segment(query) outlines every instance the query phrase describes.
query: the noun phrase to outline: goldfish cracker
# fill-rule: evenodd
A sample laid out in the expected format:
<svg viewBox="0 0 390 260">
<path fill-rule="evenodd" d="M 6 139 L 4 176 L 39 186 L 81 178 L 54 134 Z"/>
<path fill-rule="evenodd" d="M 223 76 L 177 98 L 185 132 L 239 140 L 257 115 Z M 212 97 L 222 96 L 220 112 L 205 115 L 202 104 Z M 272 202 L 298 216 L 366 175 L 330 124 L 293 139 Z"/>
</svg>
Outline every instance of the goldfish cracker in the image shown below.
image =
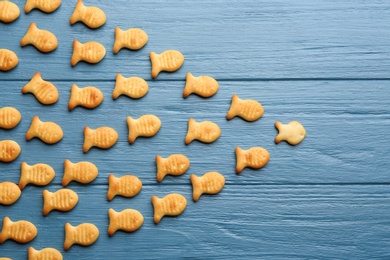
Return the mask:
<svg viewBox="0 0 390 260">
<path fill-rule="evenodd" d="M 21 47 L 31 44 L 32 45 L 40 51 L 44 53 L 46 53 L 54 51 L 58 46 L 58 41 L 55 35 L 52 33 L 46 30 L 40 30 L 37 26 L 35 22 L 32 22 L 29 27 L 27 32 L 20 42 Z"/>
<path fill-rule="evenodd" d="M 40 72 L 36 72 L 28 84 L 25 85 L 22 89 L 22 93 L 24 94 L 28 93 L 32 93 L 36 98 L 39 102 L 45 105 L 49 105 L 53 104 L 57 102 L 59 98 L 59 94 L 57 88 L 50 82 L 43 80 Z"/>
<path fill-rule="evenodd" d="M 161 121 L 157 116 L 149 114 L 145 115 L 144 115 L 137 119 L 134 119 L 129 116 L 128 118 L 127 116 L 127 122 L 129 130 L 128 140 L 131 144 L 135 142 L 136 138 L 140 137 L 151 137 L 157 134 L 161 126 Z"/>
<path fill-rule="evenodd" d="M 31 166 L 26 163 L 27 162 L 22 162 L 21 167 L 21 175 L 19 183 L 19 188 L 23 190 L 25 186 L 30 183 L 39 186 L 43 186 L 47 185 L 53 180 L 55 176 L 55 172 L 54 170 L 50 165 L 46 164 L 36 164 Z"/>
<path fill-rule="evenodd" d="M 237 95 L 233 95 L 230 109 L 229 110 L 226 117 L 229 120 L 235 117 L 236 116 L 238 116 L 242 118 L 247 121 L 253 121 L 257 120 L 262 117 L 263 113 L 264 115 L 264 110 L 262 106 L 259 102 L 250 99 L 246 100 L 241 100 Z"/>
<path fill-rule="evenodd" d="M 277 144 L 281 142 L 281 141 L 285 141 L 289 143 L 291 145 L 296 145 L 303 141 L 306 135 L 306 131 L 302 124 L 300 122 L 296 121 L 292 121 L 287 124 L 282 124 L 281 122 L 277 121 L 275 124 L 275 126 L 279 132 L 275 139 L 275 143 Z"/>
<path fill-rule="evenodd" d="M 192 183 L 193 189 L 193 199 L 196 203 L 199 199 L 202 194 L 216 194 L 220 192 L 223 188 L 225 184 L 225 179 L 223 175 L 217 172 L 208 172 L 203 175 L 204 176 L 199 177 L 193 174 L 189 177 Z"/>
<path fill-rule="evenodd" d="M 76 181 L 80 183 L 87 184 L 95 180 L 98 174 L 98 169 L 93 163 L 84 161 L 83 162 L 73 163 L 68 159 L 64 161 L 64 175 L 62 180 L 62 184 L 63 186 L 67 186 L 71 181 Z"/>
<path fill-rule="evenodd" d="M 105 47 L 101 44 L 97 42 L 93 41 L 87 42 L 83 44 L 78 41 L 79 40 L 74 40 L 73 43 L 73 52 L 71 60 L 71 66 L 75 66 L 79 61 L 84 61 L 90 63 L 97 63 L 101 61 L 104 57 L 106 53 L 106 51 Z"/>
<path fill-rule="evenodd" d="M 219 126 L 215 123 L 209 121 L 197 122 L 192 118 L 190 118 L 188 122 L 188 130 L 187 134 L 185 138 L 185 143 L 188 144 L 192 142 L 194 140 L 198 140 L 205 143 L 211 143 L 215 141 L 220 137 L 221 133 Z"/>
<path fill-rule="evenodd" d="M 19 144 L 14 141 L 10 140 L 4 140 L 0 141 L 0 161 L 2 162 L 6 162 L 6 163 L 14 161 L 19 155 L 21 151 Z"/>
<path fill-rule="evenodd" d="M 14 3 L 9 1 L 0 1 L 0 21 L 6 23 L 10 23 L 17 19 L 20 15 L 20 10 L 18 6 Z"/>
<path fill-rule="evenodd" d="M 70 99 L 68 105 L 68 109 L 69 111 L 73 110 L 76 106 L 80 106 L 91 109 L 95 108 L 101 104 L 104 98 L 103 94 L 98 88 L 90 86 L 84 88 L 80 88 L 75 84 L 74 83 L 71 87 L 71 92 Z"/>
<path fill-rule="evenodd" d="M 0 49 L 0 71 L 7 71 L 11 70 L 17 66 L 18 62 L 18 57 L 13 51 L 6 49 Z"/>
<path fill-rule="evenodd" d="M 108 212 L 109 218 L 109 225 L 108 232 L 109 236 L 110 236 L 114 235 L 117 230 L 122 230 L 128 232 L 133 232 L 139 229 L 142 225 L 144 221 L 144 218 L 140 212 L 136 210 L 132 209 L 126 209 L 120 212 L 116 212 L 115 210 L 111 209 L 110 208 Z"/>
<path fill-rule="evenodd" d="M 84 5 L 82 0 L 78 0 L 78 1 L 75 8 L 73 13 L 70 19 L 70 24 L 72 25 L 77 22 L 81 21 L 82 22 L 90 28 L 94 29 L 102 26 L 106 21 L 106 16 L 104 12 L 100 8 L 93 6 L 86 6 Z"/>
<path fill-rule="evenodd" d="M 69 250 L 72 245 L 77 244 L 84 246 L 88 246 L 93 244 L 94 243 L 95 243 L 99 236 L 99 230 L 94 224 L 88 223 L 83 223 L 77 226 L 73 226 L 69 223 L 65 223 L 65 233 L 64 250 Z"/>
<path fill-rule="evenodd" d="M 269 153 L 266 149 L 259 147 L 253 147 L 247 150 L 243 150 L 238 145 L 236 148 L 236 173 L 238 174 L 242 172 L 244 168 L 249 167 L 255 169 L 259 169 L 264 167 L 268 162 L 270 158 L 270 154 Z"/>
<path fill-rule="evenodd" d="M 46 13 L 50 13 L 55 11 L 60 5 L 61 4 L 61 0 L 27 0 L 24 9 L 25 13 L 29 13 L 30 11 L 34 9 L 38 9 Z"/>
<path fill-rule="evenodd" d="M 63 258 L 62 254 L 56 249 L 52 248 L 46 248 L 39 250 L 34 249 L 33 247 L 29 247 L 28 250 L 28 259 L 31 260 L 62 260 Z"/>
<path fill-rule="evenodd" d="M 121 75 L 123 74 L 118 73 L 116 77 L 116 83 L 112 96 L 114 100 L 118 98 L 121 95 L 125 95 L 131 98 L 132 98 L 136 99 L 141 98 L 147 94 L 148 90 L 149 89 L 148 84 L 144 79 L 137 77 L 132 77 L 126 78 Z"/>
<path fill-rule="evenodd" d="M 176 50 L 167 50 L 160 54 L 157 54 L 153 52 L 150 52 L 150 58 L 152 65 L 152 78 L 156 78 L 161 71 L 173 72 L 178 70 L 182 66 L 184 62 L 184 58 L 183 54 Z"/>
<path fill-rule="evenodd" d="M 48 144 L 54 144 L 60 141 L 63 137 L 63 132 L 60 126 L 53 122 L 42 122 L 39 118 L 38 116 L 34 116 L 30 127 L 26 134 L 26 140 L 28 141 L 35 137 L 39 138 L 39 139 Z"/>
<path fill-rule="evenodd" d="M 48 215 L 52 210 L 65 211 L 69 211 L 73 209 L 77 204 L 79 199 L 77 193 L 72 190 L 68 189 L 61 189 L 54 192 L 49 192 L 48 190 L 44 190 L 43 193 L 43 200 L 44 200 L 42 212 L 44 216 Z"/>
<path fill-rule="evenodd" d="M 0 128 L 9 129 L 11 129 L 17 126 L 19 123 L 22 117 L 20 113 L 16 108 L 10 107 L 2 107 L 4 108 L 0 108 Z"/>
<path fill-rule="evenodd" d="M 162 157 L 158 155 L 156 156 L 157 176 L 157 182 L 161 182 L 166 175 L 171 175 L 178 176 L 184 174 L 188 169 L 190 165 L 190 161 L 189 160 L 185 155 L 179 154 L 173 154 L 166 158 L 162 158 Z"/>
<path fill-rule="evenodd" d="M 88 152 L 93 146 L 103 149 L 107 149 L 111 147 L 116 143 L 118 139 L 118 135 L 116 131 L 112 128 L 108 127 L 100 127 L 96 129 L 92 129 L 88 127 L 84 127 L 84 142 L 83 149 L 84 153 Z"/>
<path fill-rule="evenodd" d="M 22 220 L 21 220 L 14 222 L 8 217 L 4 217 L 3 222 L 2 229 L 0 233 L 0 244 L 4 243 L 6 240 L 10 239 L 22 244 L 27 243 L 33 240 L 37 235 L 38 231 L 34 224 L 28 221 Z"/>
<path fill-rule="evenodd" d="M 142 29 L 136 28 L 132 28 L 125 31 L 121 30 L 118 26 L 115 29 L 115 40 L 113 50 L 114 54 L 118 53 L 122 48 L 127 48 L 131 50 L 138 50 L 145 46 L 148 40 L 148 35 Z"/>
<path fill-rule="evenodd" d="M 155 196 L 152 196 L 152 202 L 154 209 L 154 220 L 155 224 L 158 224 L 164 216 L 177 216 L 181 214 L 185 209 L 187 204 L 187 201 L 185 197 L 180 194 L 174 193 L 170 194 L 169 194 L 162 198 L 159 198 Z"/>
<path fill-rule="evenodd" d="M 204 76 L 194 77 L 191 73 L 187 73 L 186 78 L 186 84 L 183 93 L 183 97 L 186 98 L 191 94 L 193 93 L 205 98 L 208 97 L 215 95 L 219 88 L 219 85 L 217 81 L 213 78 L 209 76 Z"/>
<path fill-rule="evenodd" d="M 5 205 L 11 205 L 15 203 L 20 197 L 21 195 L 21 191 L 17 185 L 11 182 L 1 182 L 0 185 L 0 204 Z"/>
<path fill-rule="evenodd" d="M 112 174 L 109 174 L 108 179 L 108 184 L 109 186 L 107 194 L 107 199 L 110 201 L 117 195 L 130 198 L 135 196 L 140 192 L 142 188 L 142 184 L 141 180 L 137 177 L 132 175 L 125 175 L 121 177 L 116 177 Z"/>
</svg>

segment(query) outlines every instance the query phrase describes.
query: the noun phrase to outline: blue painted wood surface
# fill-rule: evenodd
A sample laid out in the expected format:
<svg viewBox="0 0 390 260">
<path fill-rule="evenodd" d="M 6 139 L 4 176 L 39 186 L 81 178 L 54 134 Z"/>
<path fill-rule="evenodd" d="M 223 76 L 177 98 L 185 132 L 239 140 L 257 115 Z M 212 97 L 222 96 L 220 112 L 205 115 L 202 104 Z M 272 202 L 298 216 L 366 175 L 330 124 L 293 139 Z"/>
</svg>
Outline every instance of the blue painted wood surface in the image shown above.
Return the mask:
<svg viewBox="0 0 390 260">
<path fill-rule="evenodd" d="M 55 180 L 46 188 L 51 191 L 60 190 L 64 159 L 93 161 L 99 168 L 99 177 L 89 185 L 72 183 L 68 186 L 79 194 L 79 204 L 70 213 L 52 212 L 46 217 L 41 216 L 43 187 L 26 186 L 18 202 L 11 206 L 0 206 L 0 218 L 27 219 L 37 225 L 40 234 L 30 244 L 21 245 L 9 240 L 0 246 L 0 257 L 26 259 L 28 247 L 54 247 L 60 250 L 66 259 L 249 258 L 276 259 L 388 259 L 390 255 L 389 195 L 390 141 L 388 134 L 390 127 L 389 26 L 390 4 L 385 1 L 204 1 L 105 1 L 89 0 L 86 4 L 96 4 L 107 13 L 107 24 L 93 31 L 81 24 L 70 26 L 68 22 L 76 1 L 63 1 L 60 8 L 52 14 L 44 14 L 36 10 L 10 24 L 0 24 L 0 48 L 12 49 L 19 57 L 19 65 L 12 71 L 0 74 L 0 106 L 15 106 L 22 114 L 22 122 L 13 130 L 0 130 L 0 140 L 13 139 L 21 145 L 22 153 L 15 162 L 0 165 L 0 181 L 19 182 L 21 162 L 51 164 L 56 172 Z M 64 225 L 67 221 L 73 224 L 88 222 L 95 223 L 102 232 L 96 244 L 86 248 L 75 246 L 67 252 L 63 251 Z M 118 210 L 134 207 L 146 217 L 141 229 L 131 234 L 119 232 L 109 239 L 107 233 L 109 207 Z M 208 171 L 219 171 L 226 177 L 226 187 L 217 196 L 204 196 L 196 204 L 191 200 L 190 173 L 202 174 Z M 188 199 L 188 208 L 178 218 L 164 218 L 158 226 L 153 223 L 152 195 L 162 196 L 172 192 L 182 193 Z M 138 117 L 147 113 L 157 114 L 162 121 L 162 128 L 154 138 L 137 140 L 132 146 L 128 144 L 125 117 L 130 116 Z M 43 106 L 31 95 L 21 95 L 21 89 L 37 70 L 56 85 L 60 93 L 60 101 L 53 106 Z M 271 152 L 271 161 L 261 170 L 246 170 L 238 176 L 234 173 L 235 165 L 234 149 L 238 145 L 243 147 L 262 146 Z M 143 182 L 143 189 L 137 197 L 129 199 L 117 197 L 109 203 L 106 199 L 108 173 L 137 175 Z M 167 178 L 159 185 L 155 180 L 155 154 L 167 156 L 173 153 L 185 153 L 191 161 L 191 167 L 184 176 Z M 83 131 L 85 124 L 93 128 L 105 125 L 115 128 L 119 134 L 119 142 L 110 150 L 93 149 L 85 155 L 82 151 Z M 66 134 L 60 143 L 50 146 L 36 139 L 26 142 L 24 136 L 34 115 L 60 124 Z M 59 48 L 51 54 L 42 54 L 32 46 L 21 48 L 18 43 L 33 20 L 41 28 L 54 32 L 59 40 Z M 233 94 L 258 100 L 264 105 L 265 115 L 258 121 L 249 123 L 237 118 L 227 122 L 225 118 Z M 179 49 L 186 57 L 185 63 L 177 73 L 161 73 L 156 80 L 151 80 L 149 51 L 161 52 L 167 49 Z M 69 65 L 74 38 L 82 41 L 97 40 L 106 46 L 107 54 L 103 61 L 96 65 L 81 63 L 74 68 Z M 149 93 L 139 101 L 121 97 L 115 101 L 111 98 L 116 73 L 145 78 L 149 84 Z M 192 143 L 185 147 L 184 140 L 190 116 L 198 120 L 210 120 L 219 124 L 223 135 L 213 144 Z M 77 108 L 71 112 L 66 111 L 72 83 L 81 87 L 91 85 L 100 88 L 106 97 L 101 106 L 93 110 Z M 220 90 L 213 98 L 205 99 L 195 96 L 182 99 L 186 72 L 216 77 L 220 84 Z M 121 50 L 116 56 L 112 51 L 115 26 L 123 28 L 140 27 L 149 34 L 149 43 L 140 51 Z M 292 147 L 284 143 L 275 146 L 273 140 L 277 133 L 273 125 L 277 121 L 300 120 L 307 130 L 307 137 L 299 146 Z M 25 1 L 15 1 L 22 10 Z"/>
</svg>

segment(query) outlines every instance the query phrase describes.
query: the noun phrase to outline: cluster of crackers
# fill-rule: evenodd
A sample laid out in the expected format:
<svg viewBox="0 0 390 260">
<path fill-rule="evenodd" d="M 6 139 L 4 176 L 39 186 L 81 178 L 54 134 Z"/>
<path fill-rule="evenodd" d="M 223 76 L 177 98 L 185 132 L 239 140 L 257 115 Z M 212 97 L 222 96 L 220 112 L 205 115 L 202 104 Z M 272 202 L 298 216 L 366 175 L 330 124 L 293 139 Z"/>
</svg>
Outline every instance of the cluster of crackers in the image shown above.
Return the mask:
<svg viewBox="0 0 390 260">
<path fill-rule="evenodd" d="M 18 200 L 25 186 L 29 184 L 44 186 L 49 184 L 56 177 L 52 166 L 45 164 L 29 165 L 24 161 L 21 165 L 21 174 L 19 185 L 9 182 L 0 183 L 0 204 L 11 205 Z M 39 232 L 33 223 L 23 220 L 14 222 L 5 216 L 0 234 L 0 244 L 10 238 L 20 243 L 26 243 L 34 239 Z M 111 237 L 118 229 L 132 233 L 142 226 L 144 219 L 141 213 L 133 209 L 126 209 L 120 212 L 109 209 L 108 213 L 110 221 L 108 233 Z M 165 215 L 175 216 L 180 215 L 187 206 L 187 199 L 180 194 L 173 193 L 161 198 L 155 196 L 151 198 L 154 208 L 154 221 L 157 225 Z M 131 145 L 139 137 L 152 137 L 160 130 L 162 122 L 156 115 L 147 114 L 135 119 L 130 117 L 126 119 L 129 130 L 128 140 Z M 134 197 L 142 190 L 142 182 L 138 177 L 131 175 L 117 177 L 110 173 L 108 180 L 107 200 L 112 200 L 115 196 Z M 65 188 L 55 192 L 43 191 L 44 204 L 42 214 L 46 217 L 52 210 L 69 211 L 76 206 L 79 199 L 77 193 Z M 75 163 L 65 159 L 62 183 L 64 187 L 72 181 L 87 184 L 93 181 L 98 175 L 98 168 L 90 162 L 79 162 Z M 96 129 L 84 127 L 84 139 L 83 150 L 86 154 L 92 147 L 107 149 L 116 144 L 119 134 L 111 127 L 103 126 Z M 68 250 L 74 243 L 86 246 L 93 244 L 99 236 L 99 229 L 91 223 L 83 223 L 77 226 L 66 223 L 64 249 Z M 44 80 L 38 71 L 22 89 L 22 93 L 32 93 L 41 104 L 48 105 L 56 103 L 59 98 L 58 90 L 52 83 Z M 186 146 L 195 140 L 205 143 L 212 143 L 220 137 L 221 129 L 216 123 L 209 121 L 197 122 L 192 117 L 188 121 L 188 131 L 184 141 Z M 237 116 L 249 122 L 259 120 L 265 112 L 259 101 L 242 99 L 233 94 L 230 108 L 226 115 L 227 121 Z M 217 172 L 208 172 L 201 176 L 191 175 L 190 179 L 193 187 L 193 200 L 197 202 L 202 194 L 218 194 L 225 185 L 225 177 Z M 60 141 L 64 135 L 60 125 L 53 122 L 43 122 L 35 115 L 26 134 L 26 141 L 36 137 L 48 144 L 54 144 Z M 57 48 L 58 40 L 54 34 L 46 30 L 40 30 L 33 21 L 19 44 L 22 46 L 32 45 L 42 52 L 51 52 Z M 91 86 L 80 88 L 73 83 L 68 107 L 69 112 L 79 105 L 92 110 L 102 103 L 105 95 L 97 88 Z M 270 158 L 269 152 L 260 146 L 244 150 L 236 146 L 236 174 L 240 173 L 247 167 L 259 169 L 265 166 Z M 156 179 L 160 183 L 166 175 L 178 176 L 184 174 L 190 166 L 190 161 L 184 154 L 173 154 L 166 158 L 156 155 L 157 170 Z M 105 47 L 97 42 L 80 43 L 77 39 L 73 43 L 73 54 L 70 62 L 71 66 L 76 66 L 78 62 L 99 63 L 107 53 Z M 219 88 L 218 81 L 209 76 L 195 76 L 187 72 L 183 98 L 193 94 L 208 98 L 216 94 Z M 184 62 L 184 55 L 176 50 L 167 50 L 160 54 L 150 53 L 152 67 L 151 76 L 156 79 L 161 71 L 173 72 L 178 70 Z M 149 36 L 140 28 L 132 28 L 125 31 L 116 27 L 113 52 L 117 53 L 123 48 L 138 50 L 145 46 Z M 115 86 L 111 97 L 116 100 L 121 94 L 136 99 L 142 98 L 148 91 L 148 84 L 144 79 L 137 77 L 126 78 L 118 73 Z M 93 6 L 86 6 L 79 0 L 70 19 L 70 24 L 81 22 L 93 29 L 101 27 L 106 21 L 106 15 L 100 8 Z M 306 132 L 303 126 L 296 120 L 286 124 L 277 121 L 275 125 L 279 132 L 275 139 L 275 144 L 285 140 L 292 145 L 297 145 L 305 138 Z M 10 163 L 19 156 L 22 148 L 13 140 L 1 140 L 0 145 L 0 161 Z M 18 125 L 22 117 L 17 109 L 3 106 L 0 110 L 0 128 L 11 129 Z M 55 11 L 61 5 L 61 0 L 27 0 L 25 7 L 26 14 L 35 8 L 47 13 Z M 8 1 L 1 1 L 0 6 L 0 21 L 9 23 L 17 19 L 20 14 L 18 6 Z M 0 48 L 0 71 L 11 71 L 18 63 L 18 56 L 10 50 Z M 28 251 L 29 258 L 34 259 L 49 255 L 56 259 L 62 259 L 61 253 L 52 247 L 39 250 L 30 247 Z"/>
</svg>

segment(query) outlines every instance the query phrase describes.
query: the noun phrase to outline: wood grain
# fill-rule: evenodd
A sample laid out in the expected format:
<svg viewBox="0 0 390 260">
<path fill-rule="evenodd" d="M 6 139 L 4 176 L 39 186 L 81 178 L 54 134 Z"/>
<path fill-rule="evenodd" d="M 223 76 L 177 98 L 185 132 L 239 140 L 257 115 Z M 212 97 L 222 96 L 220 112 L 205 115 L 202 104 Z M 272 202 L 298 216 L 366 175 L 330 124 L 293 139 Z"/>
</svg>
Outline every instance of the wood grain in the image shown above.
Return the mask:
<svg viewBox="0 0 390 260">
<path fill-rule="evenodd" d="M 51 191 L 60 190 L 64 160 L 93 162 L 99 169 L 99 176 L 89 185 L 72 183 L 68 186 L 79 194 L 80 202 L 70 213 L 52 212 L 46 217 L 42 217 L 42 187 L 26 186 L 18 203 L 11 206 L 0 206 L 0 217 L 31 220 L 38 228 L 38 236 L 31 244 L 21 245 L 8 241 L 0 246 L 0 257 L 26 258 L 28 246 L 59 248 L 66 259 L 182 259 L 238 259 L 390 259 L 389 241 L 390 227 L 387 215 L 390 209 L 389 196 L 390 141 L 388 133 L 390 127 L 389 26 L 390 3 L 383 1 L 201 1 L 132 1 L 118 0 L 109 2 L 90 0 L 86 4 L 100 6 L 107 13 L 107 23 L 101 28 L 92 31 L 82 24 L 68 25 L 76 0 L 64 1 L 59 9 L 50 15 L 35 10 L 10 24 L 0 23 L 0 48 L 12 49 L 19 57 L 19 65 L 9 73 L 0 72 L 0 106 L 14 106 L 22 113 L 22 122 L 13 130 L 0 129 L 0 140 L 11 139 L 21 144 L 22 152 L 16 162 L 0 164 L 0 181 L 19 182 L 21 162 L 50 164 L 56 172 L 55 180 L 45 188 Z M 96 224 L 102 233 L 96 244 L 89 248 L 75 247 L 65 253 L 63 249 L 64 225 L 68 221 L 75 225 L 85 221 Z M 142 228 L 133 234 L 119 232 L 109 239 L 107 234 L 108 222 L 107 210 L 111 207 L 118 211 L 127 208 L 138 209 L 146 219 Z M 183 215 L 176 218 L 164 218 L 158 226 L 153 223 L 152 195 L 162 196 L 172 192 L 182 193 L 188 200 L 188 206 Z M 226 177 L 226 187 L 216 196 L 202 196 L 196 204 L 191 199 L 190 173 L 202 174 L 208 171 L 219 171 Z M 144 186 L 140 194 L 132 199 L 117 197 L 111 202 L 106 201 L 107 179 L 110 173 L 117 175 L 134 174 L 142 180 Z M 185 56 L 184 66 L 175 73 L 163 73 L 154 81 L 150 76 L 149 51 L 161 52 L 167 49 L 179 49 Z M 21 89 L 37 71 L 59 88 L 60 100 L 52 106 L 43 106 L 31 95 L 22 95 Z M 183 143 L 190 117 L 216 122 L 222 130 L 222 136 L 213 144 L 192 143 L 187 146 Z M 74 68 L 69 65 L 74 38 L 83 41 L 97 40 L 107 48 L 107 56 L 97 65 L 81 63 Z M 82 151 L 84 125 L 94 128 L 104 125 L 112 127 L 119 133 L 119 142 L 109 150 L 91 149 L 86 155 Z M 152 138 L 140 138 L 132 145 L 128 144 L 126 116 L 138 117 L 148 113 L 157 115 L 162 121 L 161 131 Z M 41 28 L 54 32 L 59 40 L 59 48 L 50 54 L 42 54 L 32 46 L 20 47 L 19 42 L 33 20 Z M 235 148 L 238 144 L 245 149 L 258 145 L 269 150 L 272 160 L 261 170 L 246 169 L 239 175 L 235 174 Z M 35 114 L 45 121 L 55 121 L 64 131 L 64 139 L 56 145 L 47 145 L 36 139 L 26 142 L 24 136 Z M 266 111 L 260 120 L 250 123 L 238 118 L 229 121 L 225 118 L 233 94 L 258 100 Z M 115 26 L 123 28 L 140 27 L 149 34 L 149 43 L 139 51 L 121 50 L 116 56 L 112 52 Z M 71 84 L 99 87 L 105 97 L 103 103 L 93 111 L 78 107 L 69 113 L 67 109 Z M 160 185 L 156 181 L 155 155 L 167 156 L 174 153 L 183 153 L 190 159 L 191 165 L 187 173 L 179 177 L 167 176 Z M 117 73 L 146 78 L 150 92 L 142 99 L 136 100 L 122 96 L 114 101 L 111 97 Z M 182 96 L 187 72 L 215 77 L 219 81 L 220 91 L 209 100 L 193 95 L 184 100 Z M 276 119 L 285 123 L 296 119 L 306 127 L 307 138 L 295 148 L 284 143 L 276 145 L 273 141 L 278 131 L 273 127 Z M 22 10 L 25 1 L 15 1 Z"/>
</svg>

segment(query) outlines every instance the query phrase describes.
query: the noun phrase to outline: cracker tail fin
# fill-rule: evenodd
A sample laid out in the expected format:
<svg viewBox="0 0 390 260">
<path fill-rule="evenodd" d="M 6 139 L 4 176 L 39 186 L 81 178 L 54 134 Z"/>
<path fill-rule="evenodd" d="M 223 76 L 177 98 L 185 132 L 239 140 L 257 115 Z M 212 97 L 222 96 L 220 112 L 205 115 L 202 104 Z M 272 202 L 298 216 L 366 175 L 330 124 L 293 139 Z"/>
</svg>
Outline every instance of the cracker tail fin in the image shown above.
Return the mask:
<svg viewBox="0 0 390 260">
<path fill-rule="evenodd" d="M 72 84 L 71 88 L 71 92 L 70 99 L 68 105 L 68 110 L 70 111 L 74 109 L 78 104 L 78 93 L 79 95 L 80 88 L 78 88 L 76 84 Z"/>
<path fill-rule="evenodd" d="M 0 244 L 1 244 L 7 240 L 9 238 L 8 233 L 7 227 L 12 224 L 12 222 L 9 217 L 4 217 L 3 222 L 2 229 L 0 233 Z"/>
<path fill-rule="evenodd" d="M 117 230 L 117 227 L 115 219 L 117 214 L 119 214 L 116 211 L 111 208 L 108 210 L 109 220 L 108 235 L 110 236 L 114 235 Z"/>
<path fill-rule="evenodd" d="M 26 162 L 22 162 L 21 165 L 21 175 L 19 183 L 19 187 L 21 190 L 25 188 L 25 187 L 28 183 L 29 182 L 28 177 L 28 170 L 29 166 Z"/>
<path fill-rule="evenodd" d="M 237 115 L 237 106 L 240 100 L 238 96 L 235 93 L 232 97 L 232 100 L 230 108 L 226 116 L 227 120 L 231 120 L 233 118 Z"/>
<path fill-rule="evenodd" d="M 154 209 L 154 223 L 157 224 L 159 223 L 164 214 L 163 213 L 162 208 L 160 204 L 161 204 L 161 199 L 155 196 L 151 196 L 153 197 L 151 198 Z"/>
<path fill-rule="evenodd" d="M 152 68 L 152 70 L 151 75 L 154 80 L 157 77 L 161 70 L 160 67 L 160 62 L 159 55 L 153 52 L 150 52 L 150 57 Z"/>
<path fill-rule="evenodd" d="M 80 58 L 80 48 L 82 48 L 82 44 L 77 40 L 74 40 L 73 43 L 73 52 L 72 57 L 70 62 L 71 64 L 71 66 L 75 66 L 81 59 Z"/>
<path fill-rule="evenodd" d="M 35 137 L 36 133 L 36 128 L 37 130 L 38 126 L 41 122 L 38 116 L 34 116 L 32 120 L 32 122 L 29 129 L 26 134 L 26 140 L 28 141 Z"/>
<path fill-rule="evenodd" d="M 24 11 L 26 14 L 30 12 L 31 10 L 35 8 L 34 1 L 32 0 L 27 0 L 25 5 L 24 7 Z"/>
<path fill-rule="evenodd" d="M 112 97 L 114 100 L 118 98 L 121 94 L 121 90 L 120 86 L 124 79 L 126 79 L 121 75 L 123 74 L 118 73 L 116 76 L 116 84 L 112 93 Z"/>
<path fill-rule="evenodd" d="M 22 47 L 27 45 L 31 43 L 31 35 L 33 32 L 33 31 L 37 29 L 36 23 L 34 22 L 32 22 L 29 27 L 27 32 L 24 36 L 20 42 L 20 44 Z"/>
<path fill-rule="evenodd" d="M 191 182 L 193 187 L 193 199 L 195 202 L 199 200 L 200 196 L 202 195 L 200 181 L 201 181 L 200 178 L 202 177 L 198 177 L 195 175 L 193 173 L 190 177 Z"/>
<path fill-rule="evenodd" d="M 47 190 L 44 190 L 42 194 L 43 194 L 43 208 L 42 212 L 43 216 L 45 216 L 49 214 L 51 212 L 52 208 L 50 201 L 50 200 L 52 193 Z"/>
<path fill-rule="evenodd" d="M 84 126 L 84 137 L 83 152 L 85 153 L 89 151 L 92 147 L 94 144 L 93 145 L 93 140 L 92 136 L 94 135 L 94 130 L 86 126 L 85 128 Z"/>
<path fill-rule="evenodd" d="M 73 235 L 74 231 L 73 232 L 74 227 L 71 224 L 67 223 L 66 222 L 64 229 L 65 229 L 65 233 L 64 250 L 66 251 L 70 249 L 70 248 L 73 244 L 74 243 L 73 239 Z"/>
<path fill-rule="evenodd" d="M 41 74 L 40 72 L 36 72 L 28 83 L 23 87 L 21 91 L 22 91 L 23 95 L 24 94 L 31 92 L 36 84 L 37 81 L 41 81 L 42 79 Z"/>
<path fill-rule="evenodd" d="M 238 146 L 236 148 L 236 172 L 237 174 L 241 173 L 246 166 L 245 163 L 245 151 Z"/>
<path fill-rule="evenodd" d="M 134 119 L 129 116 L 128 116 L 126 120 L 127 121 L 129 133 L 128 138 L 129 143 L 132 144 L 134 143 L 136 139 L 138 134 L 136 128 L 136 124 L 137 124 L 135 119 Z"/>
<path fill-rule="evenodd" d="M 83 2 L 81 1 L 83 0 L 78 0 L 78 1 L 74 10 L 73 14 L 71 16 L 69 21 L 71 25 L 72 25 L 80 20 L 80 11 L 84 6 Z"/>
<path fill-rule="evenodd" d="M 275 126 L 275 127 L 278 131 L 279 132 L 277 136 L 275 138 L 275 143 L 277 144 L 281 142 L 282 140 L 282 135 L 281 131 L 282 123 L 280 121 L 276 121 Z"/>
<path fill-rule="evenodd" d="M 115 39 L 113 49 L 113 53 L 116 54 L 119 52 L 122 47 L 122 45 L 123 31 L 118 27 L 116 27 L 115 30 Z"/>
<path fill-rule="evenodd" d="M 190 118 L 188 122 L 188 129 L 187 134 L 185 138 L 185 144 L 190 144 L 195 138 L 195 133 L 196 123 L 194 119 L 192 118 Z"/>
<path fill-rule="evenodd" d="M 164 178 L 166 174 L 166 173 L 164 169 L 164 160 L 161 156 L 157 155 L 156 157 L 156 161 L 157 173 L 156 178 L 158 182 L 161 182 Z"/>
<path fill-rule="evenodd" d="M 193 89 L 194 82 L 196 79 L 189 71 L 186 76 L 186 84 L 183 93 L 183 98 L 186 98 L 192 93 Z"/>
<path fill-rule="evenodd" d="M 108 179 L 108 185 L 107 200 L 110 201 L 116 196 L 116 192 L 115 192 L 114 188 L 116 184 L 116 179 L 117 179 L 113 174 L 109 174 Z"/>
<path fill-rule="evenodd" d="M 35 259 L 37 256 L 38 251 L 33 248 L 34 247 L 29 247 L 28 250 L 28 258 L 31 259 Z"/>
<path fill-rule="evenodd" d="M 67 186 L 72 180 L 72 169 L 71 169 L 73 164 L 70 160 L 66 159 L 64 162 L 64 174 L 62 180 L 62 184 L 63 186 Z"/>
</svg>

